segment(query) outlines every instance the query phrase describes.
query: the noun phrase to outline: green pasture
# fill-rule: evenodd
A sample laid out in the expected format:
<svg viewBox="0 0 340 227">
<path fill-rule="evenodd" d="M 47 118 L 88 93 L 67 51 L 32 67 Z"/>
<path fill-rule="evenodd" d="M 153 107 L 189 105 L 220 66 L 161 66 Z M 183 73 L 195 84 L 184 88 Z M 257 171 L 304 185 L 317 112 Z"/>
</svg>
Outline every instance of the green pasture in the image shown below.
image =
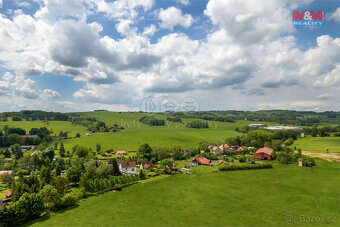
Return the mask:
<svg viewBox="0 0 340 227">
<path fill-rule="evenodd" d="M 95 197 L 91 197 L 80 203 L 78 207 L 47 216 L 29 223 L 30 226 L 134 226 L 266 226 L 289 226 L 293 216 L 294 226 L 325 226 L 326 222 L 304 222 L 300 220 L 301 215 L 308 216 L 329 217 L 329 226 L 340 226 L 340 165 L 340 164 L 323 161 L 317 161 L 318 166 L 311 168 L 292 166 L 276 166 L 272 169 L 235 171 L 227 172 L 211 172 L 212 168 L 206 167 L 194 167 L 193 175 L 177 175 L 142 184 L 136 184 L 124 189 L 120 192 L 108 192 Z"/>
<path fill-rule="evenodd" d="M 325 151 L 326 153 L 327 149 L 330 152 L 340 152 L 340 137 L 316 137 L 308 136 L 304 138 L 300 138 L 296 141 L 294 143 L 292 146 L 293 147 L 301 148 L 302 150 L 311 151 Z"/>
</svg>

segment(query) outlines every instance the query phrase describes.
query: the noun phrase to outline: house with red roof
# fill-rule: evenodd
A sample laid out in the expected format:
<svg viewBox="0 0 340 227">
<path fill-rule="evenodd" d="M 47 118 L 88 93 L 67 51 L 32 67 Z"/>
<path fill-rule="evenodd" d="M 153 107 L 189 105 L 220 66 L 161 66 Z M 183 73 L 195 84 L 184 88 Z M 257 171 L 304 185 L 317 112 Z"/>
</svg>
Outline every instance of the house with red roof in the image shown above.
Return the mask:
<svg viewBox="0 0 340 227">
<path fill-rule="evenodd" d="M 267 160 L 272 160 L 272 154 L 274 150 L 273 149 L 268 147 L 266 147 L 258 149 L 258 152 L 257 150 L 254 156 L 254 159 Z"/>
<path fill-rule="evenodd" d="M 140 168 L 140 169 L 144 169 L 148 170 L 152 165 L 151 161 L 145 161 L 141 163 Z"/>
<path fill-rule="evenodd" d="M 119 163 L 119 168 L 120 172 L 122 172 L 124 174 L 136 174 L 137 172 L 137 166 L 135 161 L 131 161 L 129 162 L 123 162 Z"/>
<path fill-rule="evenodd" d="M 194 161 L 193 159 L 193 163 L 197 163 L 199 165 L 210 165 L 211 160 L 208 159 L 203 157 L 197 157 Z"/>
</svg>

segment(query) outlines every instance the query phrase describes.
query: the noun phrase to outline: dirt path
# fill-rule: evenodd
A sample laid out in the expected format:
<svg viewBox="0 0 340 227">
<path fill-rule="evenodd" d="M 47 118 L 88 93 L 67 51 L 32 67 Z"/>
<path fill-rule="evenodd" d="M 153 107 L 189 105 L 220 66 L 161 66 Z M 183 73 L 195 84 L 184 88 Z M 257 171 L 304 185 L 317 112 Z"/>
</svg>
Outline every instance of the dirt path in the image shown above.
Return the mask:
<svg viewBox="0 0 340 227">
<path fill-rule="evenodd" d="M 331 162 L 334 161 L 340 162 L 340 153 L 329 153 L 314 151 L 302 151 L 302 154 L 305 155 L 312 157 L 321 158 L 323 159 Z"/>
</svg>

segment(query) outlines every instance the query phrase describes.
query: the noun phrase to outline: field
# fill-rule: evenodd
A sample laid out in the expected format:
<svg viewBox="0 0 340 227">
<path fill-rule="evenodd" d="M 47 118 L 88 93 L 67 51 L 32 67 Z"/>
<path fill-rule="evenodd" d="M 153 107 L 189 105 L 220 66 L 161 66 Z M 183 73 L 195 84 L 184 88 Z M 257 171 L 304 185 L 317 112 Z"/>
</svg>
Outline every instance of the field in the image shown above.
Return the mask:
<svg viewBox="0 0 340 227">
<path fill-rule="evenodd" d="M 66 150 L 71 150 L 72 146 L 80 143 L 82 146 L 95 148 L 96 143 L 100 143 L 104 150 L 110 149 L 121 150 L 136 151 L 141 144 L 146 143 L 152 146 L 168 147 L 175 146 L 197 147 L 198 143 L 203 141 L 212 142 L 223 142 L 228 137 L 236 136 L 241 134 L 235 131 L 235 128 L 254 123 L 249 121 L 239 121 L 232 123 L 209 121 L 209 129 L 198 129 L 188 128 L 185 126 L 186 122 L 197 119 L 183 119 L 183 124 L 167 121 L 165 126 L 149 126 L 139 122 L 140 117 L 145 116 L 145 113 L 130 113 L 108 112 L 87 112 L 82 114 L 91 117 L 95 117 L 109 125 L 117 124 L 124 127 L 125 129 L 119 132 L 113 133 L 96 133 L 89 137 L 83 136 L 79 138 L 68 139 L 64 141 L 64 143 Z M 162 115 L 156 115 L 157 118 L 162 119 L 166 119 L 166 116 Z M 273 123 L 268 122 L 264 122 L 264 124 L 273 125 Z"/>
<path fill-rule="evenodd" d="M 293 166 L 277 166 L 273 169 L 224 172 L 211 172 L 210 167 L 197 167 L 192 175 L 177 175 L 142 184 L 133 185 L 120 192 L 108 192 L 96 197 L 92 197 L 80 203 L 79 207 L 45 217 L 27 224 L 31 226 L 114 226 L 118 225 L 141 226 L 242 226 L 246 225 L 261 226 L 279 226 L 286 225 L 286 216 L 294 216 L 297 225 L 308 226 L 313 225 L 318 226 L 326 223 L 316 223 L 304 222 L 300 221 L 300 215 L 324 217 L 330 217 L 331 225 L 340 225 L 340 211 L 339 207 L 340 197 L 340 164 L 323 161 L 318 161 L 318 166 L 312 169 Z"/>
<path fill-rule="evenodd" d="M 296 146 L 297 148 L 301 148 L 302 150 L 311 151 L 320 151 L 324 152 L 328 150 L 330 152 L 340 152 L 340 138 L 338 137 L 316 137 L 308 136 L 304 138 L 299 138 L 298 140 L 294 142 L 293 147 Z"/>
</svg>

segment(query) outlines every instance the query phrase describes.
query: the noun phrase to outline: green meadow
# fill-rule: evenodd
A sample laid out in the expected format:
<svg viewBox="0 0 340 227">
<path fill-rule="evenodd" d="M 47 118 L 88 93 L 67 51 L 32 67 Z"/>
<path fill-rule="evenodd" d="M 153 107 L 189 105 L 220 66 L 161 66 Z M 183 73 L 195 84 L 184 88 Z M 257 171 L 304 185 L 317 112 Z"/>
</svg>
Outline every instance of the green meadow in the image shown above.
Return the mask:
<svg viewBox="0 0 340 227">
<path fill-rule="evenodd" d="M 324 152 L 328 150 L 330 152 L 340 152 L 340 137 L 316 137 L 308 136 L 304 138 L 299 138 L 298 140 L 294 142 L 293 147 L 296 146 L 297 148 L 301 148 L 302 150 L 311 151 L 320 151 Z"/>
<path fill-rule="evenodd" d="M 318 226 L 327 224 L 320 220 L 316 222 L 306 221 L 306 217 L 313 217 L 327 218 L 329 226 L 340 226 L 340 164 L 323 161 L 318 161 L 316 167 L 306 168 L 291 165 L 285 166 L 275 166 L 274 169 L 234 171 L 228 172 L 212 172 L 213 168 L 207 167 L 193 167 L 193 175 L 177 175 L 145 183 L 139 183 L 125 188 L 120 192 L 110 192 L 86 199 L 80 203 L 78 207 L 46 216 L 42 218 L 29 223 L 29 226 L 160 226 L 285 226 L 291 225 L 291 219 L 294 226 Z"/>
<path fill-rule="evenodd" d="M 196 119 L 182 119 L 183 123 L 179 123 L 167 121 L 165 126 L 149 126 L 139 122 L 140 117 L 147 115 L 146 113 L 130 113 L 110 112 L 105 111 L 101 112 L 90 112 L 80 113 L 85 116 L 94 117 L 104 122 L 108 125 L 117 124 L 125 128 L 119 132 L 101 133 L 93 133 L 92 136 L 82 136 L 79 138 L 68 139 L 63 141 L 66 150 L 70 150 L 74 145 L 78 144 L 82 146 L 94 149 L 98 142 L 104 150 L 110 149 L 121 150 L 136 151 L 141 144 L 146 143 L 152 146 L 168 147 L 175 146 L 197 147 L 198 143 L 203 142 L 201 141 L 216 143 L 224 142 L 226 138 L 242 134 L 235 131 L 235 127 L 239 127 L 258 122 L 242 121 L 237 121 L 233 123 L 209 121 L 209 129 L 199 129 L 189 128 L 185 126 L 188 121 L 198 120 Z M 154 114 L 157 118 L 166 120 L 166 115 Z M 269 125 L 276 124 L 269 122 L 260 122 Z"/>
</svg>

